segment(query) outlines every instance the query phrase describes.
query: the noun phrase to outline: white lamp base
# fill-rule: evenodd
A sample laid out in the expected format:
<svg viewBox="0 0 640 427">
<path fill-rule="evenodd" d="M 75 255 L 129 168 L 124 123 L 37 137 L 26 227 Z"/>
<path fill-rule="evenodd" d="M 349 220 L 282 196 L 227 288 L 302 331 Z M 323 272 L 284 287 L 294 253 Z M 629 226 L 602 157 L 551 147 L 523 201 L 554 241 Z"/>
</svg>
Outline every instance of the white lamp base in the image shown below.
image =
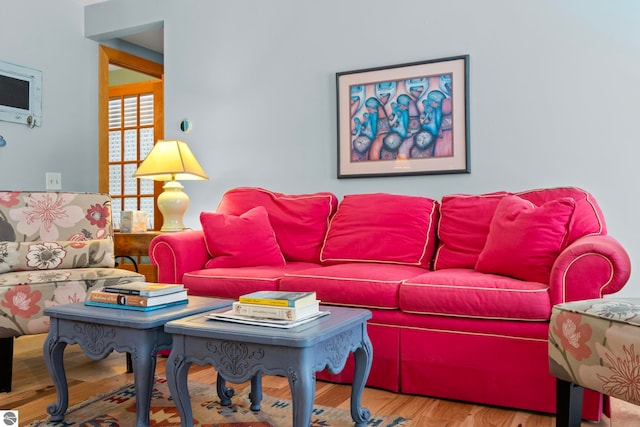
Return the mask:
<svg viewBox="0 0 640 427">
<path fill-rule="evenodd" d="M 166 232 L 181 231 L 186 229 L 183 222 L 183 217 L 189 206 L 189 197 L 182 190 L 184 188 L 178 181 L 166 181 L 163 187 L 164 191 L 158 196 L 157 203 L 159 209 L 163 216 L 163 224 L 161 228 L 161 232 Z"/>
</svg>

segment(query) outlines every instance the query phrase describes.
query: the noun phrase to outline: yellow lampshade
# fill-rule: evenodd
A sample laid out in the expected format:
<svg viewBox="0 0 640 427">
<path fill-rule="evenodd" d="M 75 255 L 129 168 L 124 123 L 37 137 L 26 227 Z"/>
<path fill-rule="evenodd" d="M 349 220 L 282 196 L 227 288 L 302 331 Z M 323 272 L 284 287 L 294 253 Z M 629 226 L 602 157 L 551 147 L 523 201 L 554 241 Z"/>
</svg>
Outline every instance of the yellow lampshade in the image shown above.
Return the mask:
<svg viewBox="0 0 640 427">
<path fill-rule="evenodd" d="M 176 140 L 158 140 L 152 149 L 133 175 L 134 177 L 159 181 L 169 181 L 163 185 L 164 191 L 158 197 L 157 202 L 158 208 L 163 216 L 163 223 L 161 231 L 166 232 L 180 231 L 185 229 L 183 217 L 189 205 L 189 197 L 182 191 L 184 187 L 175 180 L 208 180 L 207 176 L 185 142 Z"/>
<path fill-rule="evenodd" d="M 159 140 L 133 175 L 133 177 L 149 179 L 160 181 L 183 180 L 208 180 L 207 176 L 186 143 L 182 141 L 174 140 Z"/>
</svg>

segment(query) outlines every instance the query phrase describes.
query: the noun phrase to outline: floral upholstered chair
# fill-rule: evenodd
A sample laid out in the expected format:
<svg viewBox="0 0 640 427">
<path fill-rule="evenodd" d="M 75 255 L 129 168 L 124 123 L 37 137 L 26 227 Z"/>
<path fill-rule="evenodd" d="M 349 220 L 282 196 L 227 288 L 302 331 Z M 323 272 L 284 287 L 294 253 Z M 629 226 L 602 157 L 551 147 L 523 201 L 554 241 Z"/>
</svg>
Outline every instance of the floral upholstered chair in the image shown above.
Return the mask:
<svg viewBox="0 0 640 427">
<path fill-rule="evenodd" d="M 145 279 L 143 275 L 125 270 L 115 268 L 113 236 L 111 220 L 111 200 L 108 194 L 91 193 L 0 191 L 0 392 L 11 391 L 13 347 L 14 338 L 24 335 L 46 333 L 49 329 L 49 318 L 43 315 L 43 309 L 56 305 L 84 301 L 90 291 L 108 285 Z"/>
<path fill-rule="evenodd" d="M 640 406 L 640 305 L 640 298 L 607 298 L 576 301 L 559 304 L 553 307 L 550 323 L 548 347 L 550 372 L 557 378 L 557 426 L 579 427 L 581 423 L 583 390 L 588 389 Z"/>
</svg>

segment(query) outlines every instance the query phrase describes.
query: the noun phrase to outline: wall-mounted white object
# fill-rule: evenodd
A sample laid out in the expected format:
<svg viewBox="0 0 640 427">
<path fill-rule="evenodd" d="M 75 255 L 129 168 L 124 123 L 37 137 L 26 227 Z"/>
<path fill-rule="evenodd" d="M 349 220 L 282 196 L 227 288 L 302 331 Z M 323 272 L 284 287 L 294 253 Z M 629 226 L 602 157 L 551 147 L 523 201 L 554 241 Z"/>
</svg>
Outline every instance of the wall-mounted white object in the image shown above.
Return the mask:
<svg viewBox="0 0 640 427">
<path fill-rule="evenodd" d="M 62 186 L 61 173 L 57 172 L 46 172 L 45 176 L 46 182 L 45 186 L 46 190 L 61 190 Z"/>
<path fill-rule="evenodd" d="M 42 75 L 41 71 L 2 61 L 0 61 L 0 120 L 25 124 L 30 127 L 40 126 L 42 121 Z"/>
</svg>

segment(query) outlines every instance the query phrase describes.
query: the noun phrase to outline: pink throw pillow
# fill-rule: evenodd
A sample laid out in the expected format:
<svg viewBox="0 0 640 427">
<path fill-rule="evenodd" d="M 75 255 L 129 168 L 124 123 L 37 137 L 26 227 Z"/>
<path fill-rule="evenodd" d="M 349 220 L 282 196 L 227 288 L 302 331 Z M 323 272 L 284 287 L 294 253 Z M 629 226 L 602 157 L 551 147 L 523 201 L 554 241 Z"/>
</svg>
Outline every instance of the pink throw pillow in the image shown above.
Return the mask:
<svg viewBox="0 0 640 427">
<path fill-rule="evenodd" d="M 239 216 L 210 212 L 202 212 L 199 217 L 203 229 L 206 247 L 209 254 L 212 258 L 206 263 L 205 268 L 228 267 L 244 267 L 268 265 L 284 266 L 285 261 L 276 240 L 266 209 L 259 205 Z"/>
<path fill-rule="evenodd" d="M 485 247 L 479 255 L 475 270 L 485 273 L 504 275 L 531 282 L 548 283 L 552 266 L 559 253 L 566 247 L 568 234 L 575 209 L 575 201 L 570 198 L 562 198 L 550 201 L 538 207 L 531 202 L 516 196 L 505 196 L 496 208 L 491 224 Z"/>
<path fill-rule="evenodd" d="M 375 194 L 358 194 L 345 196 L 331 222 L 320 254 L 322 263 L 329 264 L 352 262 L 372 262 L 389 263 L 429 267 L 435 246 L 436 236 L 435 230 L 437 222 L 437 201 L 423 197 L 377 193 Z"/>
</svg>

